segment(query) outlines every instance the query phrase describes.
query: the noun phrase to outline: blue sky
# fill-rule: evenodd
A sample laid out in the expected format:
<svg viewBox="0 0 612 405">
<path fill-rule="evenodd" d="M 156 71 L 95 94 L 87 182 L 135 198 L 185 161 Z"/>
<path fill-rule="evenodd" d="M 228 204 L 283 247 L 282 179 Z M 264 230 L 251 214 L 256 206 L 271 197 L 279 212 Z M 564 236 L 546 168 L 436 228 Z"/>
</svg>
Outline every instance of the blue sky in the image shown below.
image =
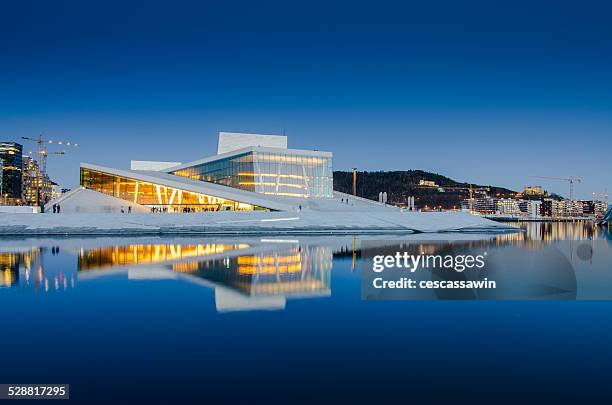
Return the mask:
<svg viewBox="0 0 612 405">
<path fill-rule="evenodd" d="M 131 159 L 192 160 L 214 153 L 218 130 L 288 134 L 290 147 L 334 151 L 334 169 L 396 170 L 421 169 L 437 172 L 459 180 L 519 189 L 528 184 L 541 183 L 550 190 L 567 195 L 567 185 L 562 182 L 544 182 L 529 176 L 582 176 L 585 182 L 577 186 L 577 195 L 586 199 L 595 191 L 612 190 L 610 148 L 612 128 L 612 4 L 608 2 L 519 1 L 506 3 L 485 1 L 379 2 L 180 2 L 44 2 L 4 4 L 0 19 L 0 139 L 13 140 L 42 133 L 51 138 L 72 140 L 83 145 L 64 156 L 49 158 L 49 173 L 66 187 L 78 184 L 78 164 L 82 161 L 127 168 Z"/>
</svg>

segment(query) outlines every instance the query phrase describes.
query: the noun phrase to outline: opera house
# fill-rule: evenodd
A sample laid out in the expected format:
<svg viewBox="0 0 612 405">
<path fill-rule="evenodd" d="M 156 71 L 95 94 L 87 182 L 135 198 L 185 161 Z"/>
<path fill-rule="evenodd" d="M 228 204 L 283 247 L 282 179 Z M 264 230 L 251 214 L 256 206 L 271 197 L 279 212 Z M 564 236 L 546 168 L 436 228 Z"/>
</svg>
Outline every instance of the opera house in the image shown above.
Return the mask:
<svg viewBox="0 0 612 405">
<path fill-rule="evenodd" d="M 246 134 L 221 132 L 218 139 L 217 155 L 186 163 L 142 161 L 132 161 L 130 170 L 115 169 L 86 163 L 81 164 L 80 183 L 82 187 L 155 211 L 178 212 L 257 210 L 284 211 L 300 205 L 307 206 L 305 199 L 333 199 L 332 152 L 287 149 L 287 136 Z"/>
<path fill-rule="evenodd" d="M 304 233 L 310 234 L 398 233 L 486 230 L 508 230 L 508 226 L 463 212 L 412 212 L 390 205 L 339 192 L 333 189 L 332 152 L 288 149 L 286 136 L 220 132 L 217 153 L 213 156 L 189 162 L 132 161 L 129 169 L 112 168 L 84 162 L 80 167 L 80 186 L 48 204 L 45 213 L 53 213 L 52 204 L 61 205 L 61 215 L 4 215 L 0 224 L 0 235 L 101 235 L 224 234 L 271 234 Z"/>
</svg>

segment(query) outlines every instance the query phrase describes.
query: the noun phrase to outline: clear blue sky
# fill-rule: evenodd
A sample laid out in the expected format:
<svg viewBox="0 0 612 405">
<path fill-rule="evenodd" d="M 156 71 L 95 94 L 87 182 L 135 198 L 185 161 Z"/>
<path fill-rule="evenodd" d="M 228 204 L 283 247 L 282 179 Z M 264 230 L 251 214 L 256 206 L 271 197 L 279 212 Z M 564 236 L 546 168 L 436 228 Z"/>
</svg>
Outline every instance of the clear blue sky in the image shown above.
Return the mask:
<svg viewBox="0 0 612 405">
<path fill-rule="evenodd" d="M 218 130 L 288 134 L 290 147 L 334 151 L 336 169 L 394 170 L 423 169 L 440 173 L 458 180 L 520 189 L 527 184 L 541 183 L 552 191 L 568 195 L 564 182 L 542 182 L 528 176 L 582 176 L 585 182 L 577 187 L 577 196 L 586 197 L 607 187 L 612 192 L 610 148 L 612 137 L 612 4 L 608 1 L 518 1 L 327 2 L 216 1 L 212 2 L 84 2 L 78 1 L 4 2 L 0 19 L 0 140 L 18 140 L 22 135 L 35 136 L 40 132 L 52 138 L 76 141 L 83 146 L 49 162 L 49 173 L 64 186 L 77 185 L 79 161 L 127 168 L 130 159 L 191 160 L 214 153 Z"/>
</svg>

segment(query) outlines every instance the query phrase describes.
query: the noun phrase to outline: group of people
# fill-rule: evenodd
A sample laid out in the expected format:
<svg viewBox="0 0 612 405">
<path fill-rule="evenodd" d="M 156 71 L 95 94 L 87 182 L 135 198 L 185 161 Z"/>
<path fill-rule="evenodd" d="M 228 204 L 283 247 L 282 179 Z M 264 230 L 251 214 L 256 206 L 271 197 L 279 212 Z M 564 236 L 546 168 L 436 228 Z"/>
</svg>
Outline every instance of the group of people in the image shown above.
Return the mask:
<svg viewBox="0 0 612 405">
<path fill-rule="evenodd" d="M 186 207 L 180 208 L 172 207 L 172 212 L 176 213 L 180 212 L 187 213 L 193 213 L 197 212 L 195 208 L 191 207 Z M 152 207 L 151 209 L 151 213 L 165 213 L 169 212 L 167 207 Z"/>
<path fill-rule="evenodd" d="M 127 213 L 131 213 L 131 206 L 128 206 L 127 211 Z M 125 213 L 125 211 L 123 207 L 121 207 L 121 213 Z"/>
<path fill-rule="evenodd" d="M 59 204 L 53 204 L 52 209 L 53 213 L 60 213 L 61 208 Z"/>
</svg>

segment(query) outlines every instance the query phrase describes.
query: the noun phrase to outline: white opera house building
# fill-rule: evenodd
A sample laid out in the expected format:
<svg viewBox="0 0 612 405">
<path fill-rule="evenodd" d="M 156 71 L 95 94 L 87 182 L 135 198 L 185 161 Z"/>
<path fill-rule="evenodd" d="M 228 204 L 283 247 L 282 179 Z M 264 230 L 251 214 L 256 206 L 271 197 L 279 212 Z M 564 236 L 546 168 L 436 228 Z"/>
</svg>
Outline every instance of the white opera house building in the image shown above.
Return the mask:
<svg viewBox="0 0 612 405">
<path fill-rule="evenodd" d="M 22 216 L 6 217 L 0 227 L 0 233 L 15 234 L 124 234 L 225 233 L 238 234 L 289 233 L 420 232 L 501 230 L 509 226 L 467 213 L 453 212 L 423 213 L 406 211 L 394 206 L 334 191 L 331 152 L 289 149 L 286 136 L 220 132 L 216 155 L 190 162 L 131 161 L 130 169 L 117 169 L 83 162 L 80 167 L 80 187 L 65 194 L 45 207 L 46 213 L 53 212 L 51 205 L 60 204 L 62 214 L 87 214 L 83 215 L 50 215 L 42 221 L 34 221 Z M 196 215 L 149 215 L 155 213 L 200 213 Z M 146 214 L 128 216 L 123 213 Z"/>
<path fill-rule="evenodd" d="M 130 170 L 116 169 L 82 162 L 80 169 L 80 183 L 83 188 L 101 193 L 124 201 L 134 209 L 136 205 L 152 211 L 171 212 L 187 212 L 242 210 L 265 210 L 282 211 L 306 204 L 307 199 L 333 199 L 332 152 L 287 149 L 287 136 L 220 132 L 218 140 L 217 155 L 186 163 L 172 162 L 132 161 Z"/>
</svg>

